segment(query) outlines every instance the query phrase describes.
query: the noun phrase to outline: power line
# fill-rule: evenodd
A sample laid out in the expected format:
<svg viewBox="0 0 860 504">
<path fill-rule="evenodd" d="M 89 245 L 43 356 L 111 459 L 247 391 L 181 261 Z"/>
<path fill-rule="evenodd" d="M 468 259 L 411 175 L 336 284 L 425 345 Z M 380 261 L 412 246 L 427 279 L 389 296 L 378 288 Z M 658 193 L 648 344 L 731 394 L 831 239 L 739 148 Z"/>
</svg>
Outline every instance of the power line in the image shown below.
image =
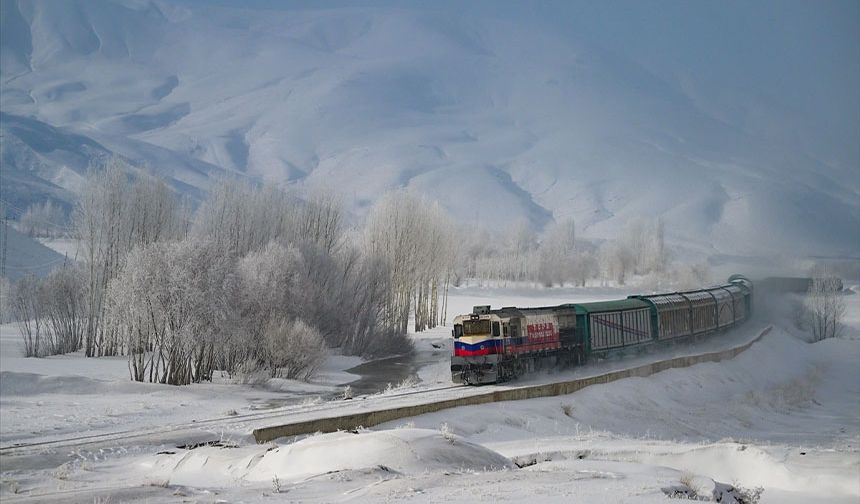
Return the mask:
<svg viewBox="0 0 860 504">
<path fill-rule="evenodd" d="M 72 227 L 55 223 L 46 219 L 35 216 L 30 216 L 30 218 L 40 223 L 49 225 L 58 230 L 67 231 L 71 231 L 75 230 Z M 13 211 L 13 213 L 17 215 L 19 219 L 25 215 L 27 211 L 12 204 L 6 200 L 0 198 L 0 202 Z"/>
<path fill-rule="evenodd" d="M 61 262 L 65 262 L 67 258 L 63 257 L 61 258 L 52 260 L 44 263 L 33 265 L 9 265 L 8 269 L 19 271 L 24 270 L 34 270 L 47 267 Z"/>
</svg>

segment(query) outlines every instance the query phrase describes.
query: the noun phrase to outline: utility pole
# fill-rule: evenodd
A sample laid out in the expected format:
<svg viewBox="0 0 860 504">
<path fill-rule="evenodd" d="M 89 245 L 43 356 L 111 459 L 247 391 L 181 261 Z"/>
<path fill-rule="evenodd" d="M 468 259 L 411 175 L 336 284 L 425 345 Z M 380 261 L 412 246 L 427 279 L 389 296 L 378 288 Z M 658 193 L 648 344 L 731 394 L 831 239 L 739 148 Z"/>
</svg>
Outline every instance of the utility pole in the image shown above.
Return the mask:
<svg viewBox="0 0 860 504">
<path fill-rule="evenodd" d="M 3 211 L 3 216 L 2 249 L 0 249 L 0 277 L 5 277 L 5 269 L 7 253 L 8 233 L 8 217 L 5 211 L 5 204 L 0 210 Z"/>
</svg>

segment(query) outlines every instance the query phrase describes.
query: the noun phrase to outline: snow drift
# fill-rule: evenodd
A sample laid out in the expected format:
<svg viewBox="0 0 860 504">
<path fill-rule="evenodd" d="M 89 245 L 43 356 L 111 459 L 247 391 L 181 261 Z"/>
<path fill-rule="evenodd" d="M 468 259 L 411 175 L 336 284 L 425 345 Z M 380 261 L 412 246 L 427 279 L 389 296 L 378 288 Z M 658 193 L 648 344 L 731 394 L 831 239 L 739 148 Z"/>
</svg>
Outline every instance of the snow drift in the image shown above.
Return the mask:
<svg viewBox="0 0 860 504">
<path fill-rule="evenodd" d="M 383 431 L 338 432 L 310 437 L 293 443 L 263 451 L 259 447 L 241 448 L 203 447 L 172 454 L 158 455 L 146 464 L 153 478 L 163 478 L 173 485 L 208 486 L 222 487 L 232 485 L 237 480 L 269 483 L 275 478 L 283 483 L 295 482 L 333 472 L 360 471 L 375 471 L 413 475 L 431 472 L 448 472 L 452 473 L 509 469 L 514 466 L 507 458 L 482 446 L 470 443 L 457 436 L 435 430 L 403 428 Z"/>
</svg>

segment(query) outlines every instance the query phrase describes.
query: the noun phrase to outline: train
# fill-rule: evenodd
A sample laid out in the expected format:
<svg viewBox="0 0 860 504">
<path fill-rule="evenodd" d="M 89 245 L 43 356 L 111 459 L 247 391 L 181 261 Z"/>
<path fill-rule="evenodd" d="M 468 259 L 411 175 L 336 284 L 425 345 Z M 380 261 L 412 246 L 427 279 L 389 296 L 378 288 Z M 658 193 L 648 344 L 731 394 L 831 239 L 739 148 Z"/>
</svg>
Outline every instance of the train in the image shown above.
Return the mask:
<svg viewBox="0 0 860 504">
<path fill-rule="evenodd" d="M 452 333 L 454 341 L 451 363 L 452 382 L 473 385 L 479 385 L 505 382 L 541 368 L 584 364 L 590 360 L 651 345 L 680 341 L 727 330 L 745 322 L 752 314 L 753 283 L 743 275 L 732 275 L 725 284 L 696 290 L 646 295 L 633 295 L 620 300 L 528 308 L 504 307 L 496 310 L 486 305 L 474 307 L 472 313 L 455 317 Z"/>
</svg>

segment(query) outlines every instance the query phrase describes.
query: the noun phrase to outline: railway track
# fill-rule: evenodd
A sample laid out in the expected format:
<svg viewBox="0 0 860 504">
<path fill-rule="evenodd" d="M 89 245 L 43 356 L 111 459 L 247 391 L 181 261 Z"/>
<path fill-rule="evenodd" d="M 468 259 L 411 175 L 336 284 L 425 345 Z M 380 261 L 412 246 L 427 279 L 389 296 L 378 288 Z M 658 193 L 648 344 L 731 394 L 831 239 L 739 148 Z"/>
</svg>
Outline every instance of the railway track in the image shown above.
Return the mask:
<svg viewBox="0 0 860 504">
<path fill-rule="evenodd" d="M 297 404 L 256 412 L 205 419 L 171 425 L 147 430 L 143 432 L 139 429 L 122 430 L 27 443 L 15 443 L 0 447 L 0 455 L 5 457 L 31 455 L 47 451 L 68 448 L 80 448 L 89 445 L 96 445 L 121 441 L 132 441 L 194 430 L 205 430 L 213 427 L 233 425 L 256 421 L 280 418 L 298 413 L 309 414 L 336 410 L 344 404 L 344 400 L 334 400 L 311 406 Z M 348 401 L 368 401 L 372 403 L 389 399 L 414 395 L 427 394 L 465 387 L 459 384 L 448 386 L 389 393 L 359 396 Z"/>
</svg>

